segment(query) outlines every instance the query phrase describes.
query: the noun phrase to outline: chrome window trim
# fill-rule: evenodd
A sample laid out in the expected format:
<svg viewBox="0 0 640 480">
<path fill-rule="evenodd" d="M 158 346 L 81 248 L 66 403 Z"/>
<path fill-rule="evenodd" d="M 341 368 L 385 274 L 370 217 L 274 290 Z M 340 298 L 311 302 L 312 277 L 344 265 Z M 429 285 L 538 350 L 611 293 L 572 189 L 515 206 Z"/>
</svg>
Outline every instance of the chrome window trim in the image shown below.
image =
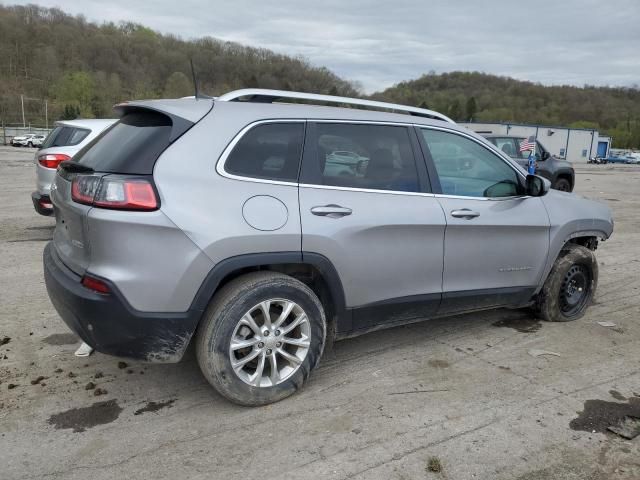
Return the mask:
<svg viewBox="0 0 640 480">
<path fill-rule="evenodd" d="M 439 126 L 421 125 L 415 125 L 422 129 L 428 129 L 439 130 L 463 136 L 473 141 L 490 152 L 492 153 L 509 166 L 516 174 L 525 179 L 526 179 L 526 175 L 521 171 L 521 167 L 517 163 L 514 167 L 513 160 L 509 157 L 505 156 L 502 152 L 493 149 L 494 145 L 487 145 L 477 140 L 478 139 L 471 135 L 461 131 L 448 128 L 444 128 Z M 466 197 L 469 198 L 486 198 L 484 197 Z M 498 199 L 503 197 L 494 197 Z"/>
<path fill-rule="evenodd" d="M 303 119 L 295 118 L 293 119 L 273 119 L 259 120 L 251 123 L 242 128 L 225 148 L 217 161 L 215 168 L 216 172 L 223 177 L 239 181 L 285 186 L 290 186 L 320 189 L 369 193 L 373 193 L 440 198 L 463 199 L 470 199 L 486 201 L 500 201 L 530 197 L 525 195 L 504 197 L 479 197 L 444 194 L 436 194 L 428 192 L 407 192 L 392 190 L 384 190 L 301 183 L 286 181 L 263 179 L 232 174 L 224 169 L 227 158 L 236 145 L 248 131 L 259 125 L 269 123 L 304 123 L 308 122 L 321 123 L 363 124 L 425 128 L 439 130 L 454 134 L 458 134 L 471 140 L 492 153 L 498 153 L 480 142 L 470 134 L 454 129 L 438 126 L 433 126 L 413 123 L 381 121 L 317 119 Z M 526 179 L 526 176 L 511 164 L 511 160 L 507 161 L 500 155 L 496 155 L 513 169 L 517 174 Z"/>
<path fill-rule="evenodd" d="M 249 181 L 258 183 L 287 186 L 298 186 L 297 182 L 264 179 L 232 174 L 227 172 L 224 168 L 228 157 L 237 144 L 244 136 L 248 131 L 257 126 L 262 124 L 281 123 L 306 123 L 305 119 L 270 119 L 268 120 L 260 120 L 249 124 L 242 128 L 225 148 L 219 158 L 215 168 L 217 173 L 222 176 L 228 178 L 241 181 Z"/>
<path fill-rule="evenodd" d="M 469 139 L 487 150 L 505 163 L 518 175 L 523 179 L 526 180 L 526 176 L 520 169 L 519 165 L 514 166 L 512 158 L 506 158 L 502 153 L 498 154 L 498 150 L 494 150 L 488 145 L 486 145 L 479 141 L 475 137 L 464 132 L 448 128 L 443 128 L 439 126 L 416 125 L 422 129 L 428 129 L 439 130 L 454 134 L 458 134 Z M 528 195 L 519 195 L 503 197 L 488 197 L 466 196 L 446 194 L 435 194 L 436 198 L 469 199 L 487 201 L 502 201 L 514 199 L 519 199 L 532 198 Z"/>
<path fill-rule="evenodd" d="M 353 192 L 370 193 L 389 194 L 411 196 L 436 197 L 436 194 L 424 192 L 412 192 L 392 190 L 371 189 L 351 187 L 346 187 L 327 185 L 307 184 L 301 183 L 298 185 L 302 188 L 308 188 L 329 190 L 348 191 Z"/>
</svg>

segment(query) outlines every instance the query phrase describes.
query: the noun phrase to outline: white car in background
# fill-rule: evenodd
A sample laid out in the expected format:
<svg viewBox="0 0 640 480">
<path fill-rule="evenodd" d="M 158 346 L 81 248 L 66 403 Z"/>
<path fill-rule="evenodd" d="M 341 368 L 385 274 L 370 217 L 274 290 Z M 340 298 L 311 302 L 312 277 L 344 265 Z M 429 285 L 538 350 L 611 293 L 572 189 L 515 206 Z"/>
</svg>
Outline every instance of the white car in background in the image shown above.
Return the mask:
<svg viewBox="0 0 640 480">
<path fill-rule="evenodd" d="M 37 134 L 32 138 L 31 143 L 32 141 L 32 146 L 37 148 L 41 148 L 46 136 L 44 135 Z"/>
<path fill-rule="evenodd" d="M 24 134 L 13 137 L 11 141 L 11 145 L 15 147 L 33 147 L 33 141 L 37 134 L 27 133 L 29 134 Z"/>
<path fill-rule="evenodd" d="M 32 199 L 35 210 L 42 215 L 49 216 L 53 214 L 53 206 L 49 197 L 51 184 L 55 177 L 56 169 L 61 162 L 72 159 L 74 155 L 106 129 L 117 121 L 113 119 L 85 119 L 83 120 L 68 120 L 56 122 L 55 127 L 43 142 L 40 150 L 35 154 L 34 161 L 36 165 L 36 191 L 32 193 Z"/>
</svg>

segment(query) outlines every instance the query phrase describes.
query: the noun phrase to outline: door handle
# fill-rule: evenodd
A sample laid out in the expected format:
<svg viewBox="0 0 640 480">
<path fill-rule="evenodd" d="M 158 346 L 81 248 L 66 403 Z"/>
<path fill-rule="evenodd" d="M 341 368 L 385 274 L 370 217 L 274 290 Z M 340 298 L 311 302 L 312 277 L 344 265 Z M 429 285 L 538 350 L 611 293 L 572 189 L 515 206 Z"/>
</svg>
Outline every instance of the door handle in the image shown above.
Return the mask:
<svg viewBox="0 0 640 480">
<path fill-rule="evenodd" d="M 316 206 L 311 208 L 311 213 L 318 216 L 326 216 L 332 218 L 338 218 L 350 215 L 353 211 L 349 208 L 333 204 L 323 206 Z"/>
<path fill-rule="evenodd" d="M 458 218 L 472 219 L 476 217 L 480 216 L 480 213 L 464 208 L 465 209 L 455 210 L 451 211 L 451 216 Z"/>
</svg>

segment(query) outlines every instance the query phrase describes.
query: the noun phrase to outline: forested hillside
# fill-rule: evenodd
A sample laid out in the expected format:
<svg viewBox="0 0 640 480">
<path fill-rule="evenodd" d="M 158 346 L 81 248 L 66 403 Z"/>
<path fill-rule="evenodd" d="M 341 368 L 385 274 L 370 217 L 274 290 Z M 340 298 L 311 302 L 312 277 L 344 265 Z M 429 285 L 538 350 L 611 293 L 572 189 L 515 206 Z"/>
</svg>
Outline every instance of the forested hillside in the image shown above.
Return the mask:
<svg viewBox="0 0 640 480">
<path fill-rule="evenodd" d="M 443 74 L 427 74 L 415 80 L 403 82 L 374 95 L 378 99 L 431 108 L 447 114 L 455 120 L 492 121 L 534 123 L 582 128 L 596 128 L 613 136 L 615 145 L 622 148 L 640 148 L 640 92 L 638 88 L 615 88 L 559 86 L 548 86 L 475 72 L 452 72 Z"/>
<path fill-rule="evenodd" d="M 22 123 L 20 95 L 25 94 L 26 123 L 44 124 L 44 99 L 48 99 L 49 119 L 84 117 L 104 117 L 112 115 L 111 106 L 120 101 L 135 98 L 179 97 L 194 94 L 189 58 L 193 58 L 198 74 L 201 91 L 214 95 L 239 88 L 258 87 L 352 95 L 358 94 L 350 83 L 341 79 L 325 68 L 311 66 L 306 60 L 277 54 L 265 49 L 247 47 L 210 38 L 186 41 L 171 35 L 162 35 L 138 24 L 128 23 L 98 25 L 55 9 L 48 9 L 35 6 L 0 6 L 0 119 L 6 123 Z"/>
<path fill-rule="evenodd" d="M 21 95 L 24 99 L 26 124 L 41 125 L 45 124 L 45 100 L 49 123 L 60 118 L 112 116 L 112 105 L 123 100 L 132 99 L 185 96 L 194 94 L 188 59 L 194 59 L 202 92 L 213 95 L 239 88 L 260 87 L 354 96 L 360 95 L 354 83 L 340 78 L 326 68 L 314 66 L 304 59 L 278 54 L 268 50 L 225 42 L 209 37 L 187 41 L 171 35 L 160 34 L 141 25 L 126 22 L 97 24 L 61 11 L 33 6 L 0 6 L 0 122 L 7 124 L 22 124 Z M 456 120 L 520 122 L 593 128 L 614 136 L 614 146 L 640 148 L 640 92 L 639 88 L 617 88 L 548 86 L 475 72 L 453 72 L 442 74 L 427 74 L 416 80 L 405 81 L 372 96 L 377 99 L 430 108 L 446 113 Z"/>
</svg>

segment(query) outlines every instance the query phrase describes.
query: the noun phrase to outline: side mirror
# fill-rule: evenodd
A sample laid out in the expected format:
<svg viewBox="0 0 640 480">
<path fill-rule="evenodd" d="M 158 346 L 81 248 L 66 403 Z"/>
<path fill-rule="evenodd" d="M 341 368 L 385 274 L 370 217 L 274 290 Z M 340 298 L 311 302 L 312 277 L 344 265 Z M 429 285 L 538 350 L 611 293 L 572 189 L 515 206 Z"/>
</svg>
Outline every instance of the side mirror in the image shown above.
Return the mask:
<svg viewBox="0 0 640 480">
<path fill-rule="evenodd" d="M 526 195 L 534 197 L 538 197 L 543 196 L 547 194 L 549 190 L 549 185 L 542 177 L 535 175 L 527 175 L 526 180 Z"/>
<path fill-rule="evenodd" d="M 548 159 L 549 157 L 550 159 L 550 153 L 546 151 L 542 153 L 541 160 L 543 161 Z"/>
</svg>

